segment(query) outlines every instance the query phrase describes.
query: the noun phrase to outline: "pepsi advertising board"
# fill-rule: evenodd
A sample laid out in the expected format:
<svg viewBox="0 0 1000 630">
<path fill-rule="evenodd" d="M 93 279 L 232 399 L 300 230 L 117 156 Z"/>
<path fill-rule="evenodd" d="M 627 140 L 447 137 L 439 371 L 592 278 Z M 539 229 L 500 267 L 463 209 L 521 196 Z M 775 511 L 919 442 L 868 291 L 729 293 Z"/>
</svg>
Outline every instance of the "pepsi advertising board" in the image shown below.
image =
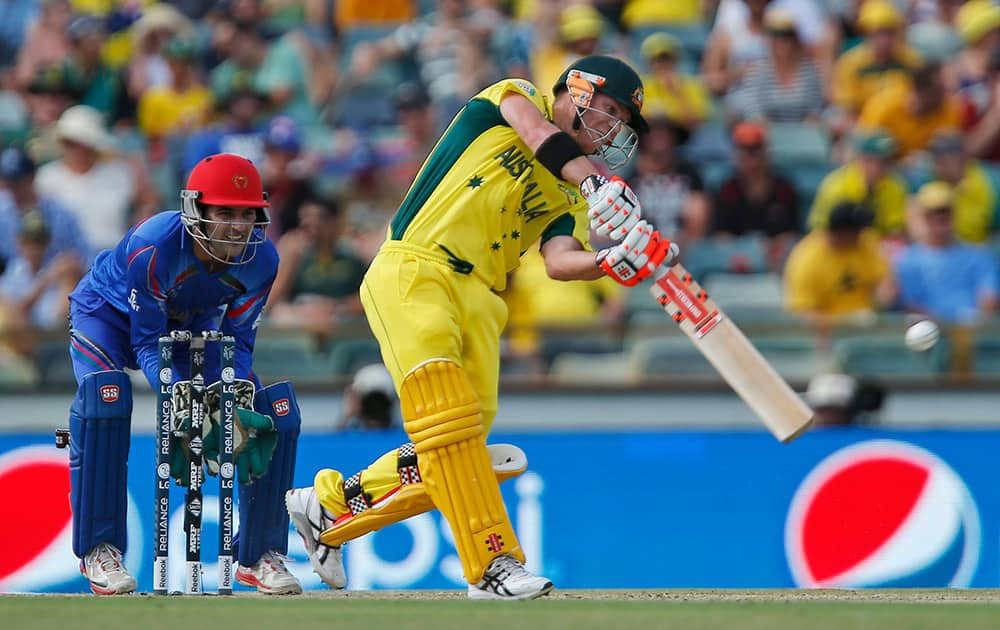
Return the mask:
<svg viewBox="0 0 1000 630">
<path fill-rule="evenodd" d="M 997 482 L 1000 431 L 886 431 L 848 429 L 816 430 L 785 446 L 758 432 L 533 433 L 492 435 L 491 441 L 519 444 L 529 456 L 529 471 L 502 487 L 530 569 L 545 574 L 561 588 L 1000 587 L 1000 486 Z M 47 435 L 0 436 L 0 592 L 87 592 L 71 550 L 68 451 L 55 449 Z M 349 543 L 344 554 L 351 589 L 458 589 L 463 584 L 451 533 L 438 512 L 428 513 Z M 141 592 L 151 590 L 154 489 L 153 437 L 135 436 L 129 459 L 129 530 L 126 566 L 138 577 Z M 302 435 L 295 484 L 304 487 L 320 467 L 337 467 L 349 475 L 406 439 L 402 433 Z M 215 590 L 216 482 L 210 477 L 205 487 L 203 549 L 206 590 Z M 179 591 L 182 580 L 182 492 L 174 486 L 171 499 L 170 588 Z M 325 588 L 311 569 L 297 534 L 289 533 L 290 568 L 306 588 Z"/>
</svg>

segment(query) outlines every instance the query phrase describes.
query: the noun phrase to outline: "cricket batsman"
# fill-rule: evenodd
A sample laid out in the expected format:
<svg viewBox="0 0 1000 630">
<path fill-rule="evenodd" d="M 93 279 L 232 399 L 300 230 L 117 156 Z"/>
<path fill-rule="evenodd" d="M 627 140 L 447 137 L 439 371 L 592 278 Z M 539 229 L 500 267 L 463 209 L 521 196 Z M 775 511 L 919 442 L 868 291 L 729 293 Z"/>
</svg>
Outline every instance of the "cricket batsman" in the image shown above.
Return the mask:
<svg viewBox="0 0 1000 630">
<path fill-rule="evenodd" d="M 261 448 L 257 456 L 235 458 L 243 467 L 239 492 L 240 531 L 236 541 L 237 581 L 266 593 L 300 593 L 302 587 L 284 566 L 288 524 L 282 501 L 292 482 L 300 420 L 290 383 L 278 383 L 263 389 L 251 370 L 257 320 L 268 297 L 279 264 L 276 249 L 263 233 L 269 222 L 268 203 L 257 168 L 246 158 L 225 153 L 206 157 L 194 167 L 181 194 L 182 211 L 162 212 L 131 229 L 114 249 L 102 251 L 70 297 L 71 353 L 78 389 L 70 411 L 71 495 L 74 552 L 94 594 L 111 595 L 135 591 L 137 584 L 121 562 L 126 544 L 127 470 L 132 409 L 131 383 L 124 368 L 141 369 L 155 391 L 159 386 L 157 338 L 172 330 L 219 330 L 234 337 L 236 378 L 247 381 L 239 407 L 252 407 L 257 413 L 238 409 L 239 432 L 246 433 L 245 421 L 255 421 L 242 450 Z M 187 346 L 175 349 L 174 381 L 185 378 L 189 363 Z M 205 379 L 208 384 L 219 379 L 218 351 L 206 351 Z M 183 461 L 172 467 L 172 475 L 185 482 Z M 173 454 L 181 454 L 180 444 L 173 444 Z"/>
<path fill-rule="evenodd" d="M 348 478 L 332 468 L 318 471 L 312 487 L 292 490 L 286 498 L 287 510 L 304 541 L 314 569 L 330 587 L 345 586 L 340 543 L 436 506 L 450 524 L 472 599 L 529 600 L 550 592 L 553 583 L 524 569 L 524 557 L 502 499 L 497 478 L 523 471 L 526 463 L 516 447 L 485 444 L 498 404 L 499 342 L 508 314 L 499 295 L 522 253 L 539 240 L 549 276 L 559 280 L 594 280 L 606 275 L 631 287 L 677 256 L 679 250 L 642 219 L 636 195 L 622 179 L 604 180 L 587 156 L 600 154 L 612 168 L 623 166 L 636 148 L 637 132 L 648 129 L 641 115 L 643 85 L 634 70 L 619 59 L 591 55 L 575 62 L 560 76 L 551 99 L 525 79 L 505 79 L 481 91 L 458 113 L 422 166 L 390 226 L 387 239 L 366 275 L 360 291 L 365 312 L 398 392 L 405 430 L 412 441 L 378 459 L 370 467 Z M 588 250 L 589 229 L 622 242 L 596 253 Z"/>
</svg>

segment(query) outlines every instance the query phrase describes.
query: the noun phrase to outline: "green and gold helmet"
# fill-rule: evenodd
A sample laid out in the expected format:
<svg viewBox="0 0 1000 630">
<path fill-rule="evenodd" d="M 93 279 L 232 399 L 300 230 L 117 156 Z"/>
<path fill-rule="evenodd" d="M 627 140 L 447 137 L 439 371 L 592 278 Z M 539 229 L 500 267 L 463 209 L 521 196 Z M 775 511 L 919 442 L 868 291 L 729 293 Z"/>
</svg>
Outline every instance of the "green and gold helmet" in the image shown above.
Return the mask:
<svg viewBox="0 0 1000 630">
<path fill-rule="evenodd" d="M 569 89 L 576 103 L 578 96 L 583 100 L 587 96 L 575 94 L 574 86 L 578 85 L 583 88 L 582 81 L 591 84 L 591 91 L 599 91 L 611 97 L 627 109 L 631 116 L 630 126 L 643 133 L 648 131 L 648 126 L 641 113 L 644 97 L 643 85 L 638 75 L 632 67 L 617 58 L 601 55 L 591 55 L 580 59 L 570 64 L 562 74 L 553 88 L 553 93 L 557 94 L 564 89 Z"/>
<path fill-rule="evenodd" d="M 575 129 L 583 128 L 595 147 L 595 154 L 599 153 L 611 169 L 617 169 L 627 164 L 637 146 L 637 132 L 648 132 L 648 124 L 640 114 L 644 96 L 642 83 L 635 71 L 626 63 L 614 57 L 595 55 L 581 58 L 573 63 L 565 70 L 552 90 L 557 97 L 564 89 L 568 92 L 577 114 L 574 124 Z M 594 93 L 603 93 L 617 102 L 629 113 L 629 121 L 622 120 L 606 112 L 591 107 Z M 596 112 L 600 115 L 612 118 L 614 122 L 610 130 L 603 132 L 585 123 L 584 116 L 588 112 Z"/>
</svg>

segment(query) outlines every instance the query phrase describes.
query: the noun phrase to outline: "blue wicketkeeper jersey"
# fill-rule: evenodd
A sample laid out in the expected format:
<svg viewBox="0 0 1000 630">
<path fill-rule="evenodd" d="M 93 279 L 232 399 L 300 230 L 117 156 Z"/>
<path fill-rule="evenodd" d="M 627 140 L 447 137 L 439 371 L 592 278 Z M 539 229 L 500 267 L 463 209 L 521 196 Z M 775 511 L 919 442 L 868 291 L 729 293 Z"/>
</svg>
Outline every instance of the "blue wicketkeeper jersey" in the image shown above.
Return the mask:
<svg viewBox="0 0 1000 630">
<path fill-rule="evenodd" d="M 130 340 L 137 364 L 154 388 L 157 381 L 157 342 L 159 337 L 169 330 L 199 330 L 215 328 L 236 338 L 236 371 L 239 378 L 251 378 L 252 356 L 257 320 L 267 300 L 278 266 L 278 256 L 274 246 L 269 240 L 257 246 L 256 255 L 246 264 L 226 266 L 222 271 L 210 273 L 194 254 L 194 240 L 185 231 L 178 211 L 160 213 L 132 228 L 115 248 L 102 251 L 69 298 L 84 312 L 92 312 L 106 303 L 127 317 L 130 325 Z"/>
</svg>

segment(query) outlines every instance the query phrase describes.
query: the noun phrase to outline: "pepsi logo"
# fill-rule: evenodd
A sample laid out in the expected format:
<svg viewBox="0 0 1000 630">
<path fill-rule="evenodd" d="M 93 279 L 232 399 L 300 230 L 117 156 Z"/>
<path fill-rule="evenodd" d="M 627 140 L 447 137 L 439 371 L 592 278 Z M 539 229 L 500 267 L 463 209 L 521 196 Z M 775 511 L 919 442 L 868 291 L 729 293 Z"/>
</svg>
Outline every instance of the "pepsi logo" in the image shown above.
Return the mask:
<svg viewBox="0 0 1000 630">
<path fill-rule="evenodd" d="M 120 390 L 119 386 L 113 385 L 105 385 L 100 388 L 100 396 L 102 401 L 106 403 L 112 403 L 118 401 L 120 394 Z"/>
<path fill-rule="evenodd" d="M 7 524 L 17 524 L 17 535 L 0 536 L 0 591 L 8 592 L 36 582 L 39 565 L 61 554 L 72 553 L 69 548 L 71 532 L 70 483 L 68 460 L 64 452 L 55 453 L 42 447 L 25 447 L 0 456 L 0 519 Z"/>
<path fill-rule="evenodd" d="M 290 402 L 288 398 L 284 398 L 278 400 L 273 403 L 273 407 L 275 414 L 279 416 L 283 416 L 287 415 L 290 411 Z"/>
<path fill-rule="evenodd" d="M 972 581 L 980 556 L 981 534 L 979 514 L 971 493 L 956 472 L 937 456 L 912 444 L 890 440 L 873 440 L 845 447 L 824 459 L 805 478 L 794 495 L 786 522 L 785 546 L 792 577 L 798 586 L 832 588 L 895 587 L 967 587 Z"/>
</svg>

